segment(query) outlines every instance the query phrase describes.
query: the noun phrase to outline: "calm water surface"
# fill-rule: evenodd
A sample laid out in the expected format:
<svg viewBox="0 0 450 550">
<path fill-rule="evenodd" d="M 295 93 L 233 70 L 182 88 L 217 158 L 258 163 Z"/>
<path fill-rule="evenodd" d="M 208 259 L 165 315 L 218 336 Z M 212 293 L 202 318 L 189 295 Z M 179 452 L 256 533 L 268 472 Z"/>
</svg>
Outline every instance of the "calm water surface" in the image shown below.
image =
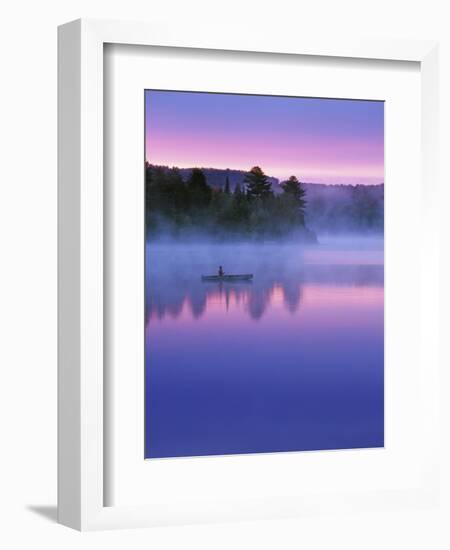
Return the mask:
<svg viewBox="0 0 450 550">
<path fill-rule="evenodd" d="M 177 244 L 148 242 L 146 254 L 146 458 L 285 451 L 379 447 L 384 445 L 384 343 L 383 336 L 384 294 L 382 241 L 363 239 L 322 240 L 319 246 L 306 248 L 290 243 Z M 228 273 L 254 273 L 254 282 L 217 283 L 201 281 L 201 274 L 214 274 L 220 263 Z"/>
</svg>

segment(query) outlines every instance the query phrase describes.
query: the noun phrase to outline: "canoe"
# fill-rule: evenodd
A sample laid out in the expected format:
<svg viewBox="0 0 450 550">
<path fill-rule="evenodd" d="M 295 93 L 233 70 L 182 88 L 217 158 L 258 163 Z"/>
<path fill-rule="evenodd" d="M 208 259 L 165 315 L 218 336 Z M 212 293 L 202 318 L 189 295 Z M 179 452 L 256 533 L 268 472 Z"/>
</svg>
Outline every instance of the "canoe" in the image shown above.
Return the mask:
<svg viewBox="0 0 450 550">
<path fill-rule="evenodd" d="M 253 274 L 244 274 L 228 275 L 226 274 L 221 276 L 217 275 L 202 275 L 202 277 L 201 277 L 203 281 L 242 281 L 247 281 L 252 280 L 253 276 Z"/>
</svg>

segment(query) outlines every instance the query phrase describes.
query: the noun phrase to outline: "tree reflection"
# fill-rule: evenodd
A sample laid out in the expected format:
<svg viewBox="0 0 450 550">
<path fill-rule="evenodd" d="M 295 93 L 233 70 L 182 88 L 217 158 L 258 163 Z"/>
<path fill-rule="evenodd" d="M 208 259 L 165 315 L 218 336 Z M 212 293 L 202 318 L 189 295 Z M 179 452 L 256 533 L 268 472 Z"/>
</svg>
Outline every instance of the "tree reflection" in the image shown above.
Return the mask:
<svg viewBox="0 0 450 550">
<path fill-rule="evenodd" d="M 383 265 L 305 265 L 300 269 L 282 273 L 276 276 L 269 272 L 256 274 L 253 281 L 245 281 L 223 282 L 207 281 L 181 274 L 177 272 L 160 276 L 155 272 L 148 275 L 146 283 L 146 322 L 167 317 L 178 318 L 186 308 L 190 310 L 194 319 L 199 319 L 204 315 L 208 308 L 218 304 L 223 304 L 225 313 L 235 307 L 239 307 L 255 321 L 261 320 L 270 308 L 281 303 L 288 312 L 295 313 L 301 307 L 303 288 L 306 284 L 358 287 L 383 287 Z"/>
</svg>

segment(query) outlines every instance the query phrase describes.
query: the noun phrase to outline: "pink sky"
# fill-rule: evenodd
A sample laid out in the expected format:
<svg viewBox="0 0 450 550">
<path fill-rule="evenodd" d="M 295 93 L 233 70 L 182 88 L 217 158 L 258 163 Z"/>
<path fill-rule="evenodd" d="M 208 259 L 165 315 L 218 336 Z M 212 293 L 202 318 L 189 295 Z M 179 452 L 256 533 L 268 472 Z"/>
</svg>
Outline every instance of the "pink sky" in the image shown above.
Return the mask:
<svg viewBox="0 0 450 550">
<path fill-rule="evenodd" d="M 267 174 L 282 179 L 295 175 L 302 181 L 324 183 L 375 184 L 384 182 L 384 103 L 372 101 L 342 100 L 180 92 L 146 91 L 146 160 L 153 164 L 186 167 L 194 166 L 248 170 L 255 165 L 260 165 Z"/>
</svg>

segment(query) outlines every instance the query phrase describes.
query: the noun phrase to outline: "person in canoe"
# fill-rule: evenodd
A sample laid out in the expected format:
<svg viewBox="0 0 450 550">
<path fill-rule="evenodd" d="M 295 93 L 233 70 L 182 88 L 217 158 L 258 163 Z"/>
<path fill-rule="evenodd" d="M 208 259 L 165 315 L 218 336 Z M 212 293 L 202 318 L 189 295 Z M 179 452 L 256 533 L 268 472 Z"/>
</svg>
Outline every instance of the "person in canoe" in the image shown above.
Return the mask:
<svg viewBox="0 0 450 550">
<path fill-rule="evenodd" d="M 218 272 L 218 276 L 220 277 L 224 276 L 224 272 L 222 266 L 219 266 Z"/>
</svg>

